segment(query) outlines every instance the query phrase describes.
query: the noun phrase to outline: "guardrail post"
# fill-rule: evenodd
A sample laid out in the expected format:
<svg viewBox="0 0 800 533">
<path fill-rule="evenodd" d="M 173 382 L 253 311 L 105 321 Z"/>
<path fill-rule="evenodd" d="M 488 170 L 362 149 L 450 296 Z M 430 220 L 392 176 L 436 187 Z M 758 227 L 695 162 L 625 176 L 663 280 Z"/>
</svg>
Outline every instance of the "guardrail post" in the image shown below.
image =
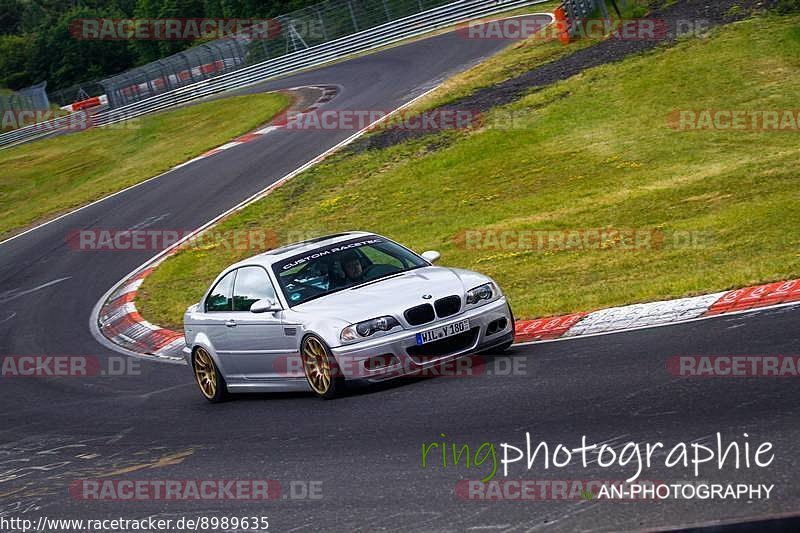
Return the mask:
<svg viewBox="0 0 800 533">
<path fill-rule="evenodd" d="M 609 21 L 609 13 L 606 4 L 605 0 L 600 0 L 597 2 L 599 6 L 600 7 L 601 15 L 605 21 Z"/>
<path fill-rule="evenodd" d="M 563 10 L 565 19 L 567 27 L 567 35 L 570 36 L 574 35 L 577 29 L 576 26 L 577 17 L 576 16 L 576 9 L 574 4 L 572 0 L 565 0 L 563 4 Z"/>
<path fill-rule="evenodd" d="M 325 27 L 324 20 L 318 7 L 314 7 L 317 14 L 318 20 L 319 18 L 320 27 L 322 32 L 323 40 L 327 42 L 328 38 L 327 33 Z"/>
<path fill-rule="evenodd" d="M 358 26 L 355 14 L 353 9 L 352 2 L 353 1 L 349 0 L 347 2 L 348 9 L 353 23 L 354 31 L 358 32 Z"/>
</svg>

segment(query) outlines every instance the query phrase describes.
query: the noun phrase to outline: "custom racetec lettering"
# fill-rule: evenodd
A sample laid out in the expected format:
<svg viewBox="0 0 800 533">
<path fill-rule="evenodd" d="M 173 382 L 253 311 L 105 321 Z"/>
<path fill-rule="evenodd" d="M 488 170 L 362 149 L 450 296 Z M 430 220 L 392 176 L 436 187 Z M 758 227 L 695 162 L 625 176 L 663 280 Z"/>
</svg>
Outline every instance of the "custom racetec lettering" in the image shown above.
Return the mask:
<svg viewBox="0 0 800 533">
<path fill-rule="evenodd" d="M 334 246 L 320 249 L 311 254 L 303 256 L 296 256 L 279 265 L 279 269 L 285 271 L 303 264 L 307 262 L 318 258 L 350 249 L 359 248 L 363 246 L 383 243 L 384 239 L 370 238 L 370 239 L 348 242 Z"/>
</svg>

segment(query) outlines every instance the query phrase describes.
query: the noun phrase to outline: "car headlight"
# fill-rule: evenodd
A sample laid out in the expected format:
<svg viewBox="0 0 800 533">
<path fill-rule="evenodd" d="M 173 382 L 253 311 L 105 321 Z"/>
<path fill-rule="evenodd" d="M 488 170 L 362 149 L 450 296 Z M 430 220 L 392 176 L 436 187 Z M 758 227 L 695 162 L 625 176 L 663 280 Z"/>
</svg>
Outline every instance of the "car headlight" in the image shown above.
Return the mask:
<svg viewBox="0 0 800 533">
<path fill-rule="evenodd" d="M 465 301 L 467 305 L 473 305 L 483 301 L 489 301 L 500 295 L 500 290 L 492 281 L 474 288 L 466 292 Z"/>
<path fill-rule="evenodd" d="M 388 331 L 401 325 L 394 317 L 387 316 L 372 319 L 348 326 L 342 330 L 340 337 L 342 341 L 352 341 L 368 337 L 379 331 Z"/>
</svg>

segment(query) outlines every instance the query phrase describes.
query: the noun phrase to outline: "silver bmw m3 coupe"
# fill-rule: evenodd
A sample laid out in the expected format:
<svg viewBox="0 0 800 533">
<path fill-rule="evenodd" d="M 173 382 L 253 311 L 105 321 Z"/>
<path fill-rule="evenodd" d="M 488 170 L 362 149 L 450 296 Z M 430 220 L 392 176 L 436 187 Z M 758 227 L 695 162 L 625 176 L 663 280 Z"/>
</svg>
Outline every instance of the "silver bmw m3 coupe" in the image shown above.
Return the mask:
<svg viewBox="0 0 800 533">
<path fill-rule="evenodd" d="M 348 232 L 297 243 L 263 253 L 228 267 L 218 276 L 200 302 L 188 308 L 184 318 L 186 344 L 185 355 L 203 395 L 210 401 L 221 401 L 228 393 L 301 390 L 329 399 L 341 391 L 348 381 L 376 382 L 416 373 L 471 353 L 495 349 L 500 352 L 510 346 L 514 337 L 514 318 L 500 287 L 489 277 L 467 270 L 433 266 L 440 253 L 431 251 L 419 255 L 385 237 L 369 233 Z"/>
</svg>

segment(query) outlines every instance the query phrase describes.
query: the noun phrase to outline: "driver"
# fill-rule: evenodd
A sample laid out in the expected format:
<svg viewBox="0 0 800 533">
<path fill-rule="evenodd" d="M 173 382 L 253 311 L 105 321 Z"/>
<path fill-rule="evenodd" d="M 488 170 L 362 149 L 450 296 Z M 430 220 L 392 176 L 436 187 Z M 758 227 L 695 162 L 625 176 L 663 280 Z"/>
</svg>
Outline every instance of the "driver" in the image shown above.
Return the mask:
<svg viewBox="0 0 800 533">
<path fill-rule="evenodd" d="M 341 260 L 341 264 L 345 274 L 345 280 L 347 284 L 356 284 L 365 281 L 362 264 L 357 253 L 353 251 L 344 252 Z"/>
</svg>

